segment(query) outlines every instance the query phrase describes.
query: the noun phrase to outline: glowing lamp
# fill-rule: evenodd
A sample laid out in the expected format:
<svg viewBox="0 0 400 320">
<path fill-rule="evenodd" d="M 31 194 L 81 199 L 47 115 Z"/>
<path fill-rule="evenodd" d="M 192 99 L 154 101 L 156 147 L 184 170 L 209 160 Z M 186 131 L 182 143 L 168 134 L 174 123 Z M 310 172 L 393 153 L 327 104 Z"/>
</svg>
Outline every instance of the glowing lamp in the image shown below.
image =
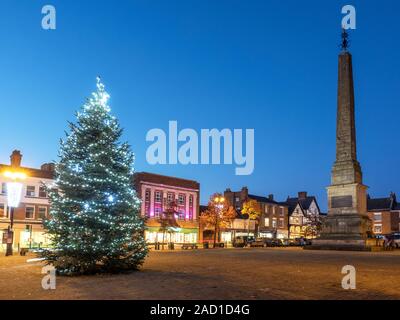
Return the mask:
<svg viewBox="0 0 400 320">
<path fill-rule="evenodd" d="M 5 173 L 4 171 L 4 176 L 7 178 L 14 180 L 25 180 L 26 178 L 26 174 L 22 172 L 16 172 L 6 171 Z"/>
<path fill-rule="evenodd" d="M 23 187 L 22 183 L 14 182 L 8 182 L 7 185 L 7 192 L 8 206 L 10 207 L 14 207 L 14 208 L 18 207 L 21 199 L 22 187 Z"/>
<path fill-rule="evenodd" d="M 21 199 L 21 196 L 23 184 L 19 182 L 16 181 L 21 180 L 25 180 L 27 176 L 24 172 L 10 171 L 6 171 L 2 174 L 9 179 L 13 181 L 11 182 L 7 182 L 7 192 L 8 206 L 13 208 L 18 207 Z"/>
</svg>

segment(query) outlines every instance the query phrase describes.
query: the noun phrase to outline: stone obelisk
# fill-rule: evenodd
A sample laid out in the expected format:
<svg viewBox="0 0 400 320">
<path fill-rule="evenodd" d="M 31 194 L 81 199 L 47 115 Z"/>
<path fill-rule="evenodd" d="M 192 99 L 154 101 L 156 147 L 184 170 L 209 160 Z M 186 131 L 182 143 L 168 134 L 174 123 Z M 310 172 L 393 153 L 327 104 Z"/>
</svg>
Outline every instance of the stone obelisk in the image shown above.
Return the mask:
<svg viewBox="0 0 400 320">
<path fill-rule="evenodd" d="M 336 160 L 331 171 L 331 185 L 327 187 L 328 199 L 328 214 L 323 223 L 320 237 L 314 240 L 311 249 L 359 250 L 369 250 L 366 239 L 371 227 L 371 222 L 367 215 L 367 198 L 366 193 L 367 187 L 363 184 L 361 167 L 357 159 L 355 117 L 355 111 L 352 62 L 352 56 L 348 50 L 348 33 L 343 29 L 342 38 L 342 51 L 339 55 L 337 109 L 336 154 Z"/>
</svg>

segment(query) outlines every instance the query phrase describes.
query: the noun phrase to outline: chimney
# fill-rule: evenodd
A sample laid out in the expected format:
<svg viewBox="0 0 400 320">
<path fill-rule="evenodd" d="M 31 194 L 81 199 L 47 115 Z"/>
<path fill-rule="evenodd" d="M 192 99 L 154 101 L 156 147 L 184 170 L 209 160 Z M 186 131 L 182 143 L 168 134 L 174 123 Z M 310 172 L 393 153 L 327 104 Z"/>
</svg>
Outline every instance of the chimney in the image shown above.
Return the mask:
<svg viewBox="0 0 400 320">
<path fill-rule="evenodd" d="M 298 199 L 306 199 L 307 197 L 307 192 L 303 191 L 299 192 L 298 193 Z"/>
<path fill-rule="evenodd" d="M 273 194 L 269 194 L 268 197 L 268 199 L 273 201 L 274 199 L 274 195 Z"/>
<path fill-rule="evenodd" d="M 54 172 L 55 170 L 55 164 L 53 163 L 46 163 L 42 165 L 41 168 L 42 171 Z"/>
<path fill-rule="evenodd" d="M 245 187 L 242 187 L 241 192 L 241 196 L 240 196 L 242 200 L 246 200 L 248 197 L 248 189 L 245 185 Z"/>
<path fill-rule="evenodd" d="M 20 167 L 21 165 L 22 155 L 20 151 L 18 150 L 14 150 L 11 155 L 10 158 L 11 166 L 14 167 Z"/>
</svg>

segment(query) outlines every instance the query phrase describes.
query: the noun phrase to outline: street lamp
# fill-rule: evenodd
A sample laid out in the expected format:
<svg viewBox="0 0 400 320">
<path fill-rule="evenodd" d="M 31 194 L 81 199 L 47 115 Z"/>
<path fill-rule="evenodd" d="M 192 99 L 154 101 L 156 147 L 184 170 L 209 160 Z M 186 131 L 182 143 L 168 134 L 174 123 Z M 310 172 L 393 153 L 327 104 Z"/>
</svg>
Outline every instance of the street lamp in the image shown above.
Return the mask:
<svg viewBox="0 0 400 320">
<path fill-rule="evenodd" d="M 13 233 L 14 213 L 14 209 L 19 206 L 20 203 L 23 184 L 20 181 L 26 180 L 26 175 L 24 172 L 12 171 L 5 171 L 3 174 L 6 179 L 8 180 L 7 185 L 7 205 L 10 209 L 10 224 L 7 231 L 7 243 L 6 256 L 9 256 L 13 254 Z"/>
<path fill-rule="evenodd" d="M 223 203 L 225 202 L 225 198 L 222 196 L 216 196 L 213 200 L 218 211 L 216 215 L 215 227 L 214 232 L 214 247 L 215 249 L 217 233 L 217 229 L 219 229 L 219 219 L 221 214 L 221 210 L 223 207 Z"/>
</svg>

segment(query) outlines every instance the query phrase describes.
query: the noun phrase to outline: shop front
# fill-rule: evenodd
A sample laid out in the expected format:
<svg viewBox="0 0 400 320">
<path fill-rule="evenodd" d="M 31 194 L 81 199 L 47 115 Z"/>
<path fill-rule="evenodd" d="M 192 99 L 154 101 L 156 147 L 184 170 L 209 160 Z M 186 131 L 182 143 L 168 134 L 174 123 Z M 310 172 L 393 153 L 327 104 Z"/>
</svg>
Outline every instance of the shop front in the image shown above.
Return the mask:
<svg viewBox="0 0 400 320">
<path fill-rule="evenodd" d="M 14 225 L 13 240 L 13 248 L 15 251 L 22 248 L 34 249 L 37 248 L 44 248 L 49 247 L 50 243 L 49 237 L 44 231 L 42 225 L 28 225 L 17 224 Z M 2 223 L 0 226 L 0 237 L 1 241 L 0 252 L 5 252 L 7 239 L 6 240 L 7 229 L 8 225 Z"/>
<path fill-rule="evenodd" d="M 198 243 L 198 228 L 167 228 L 164 233 L 159 227 L 146 227 L 145 232 L 145 239 L 149 244 L 160 243 L 173 243 L 177 244 L 190 243 Z"/>
</svg>

